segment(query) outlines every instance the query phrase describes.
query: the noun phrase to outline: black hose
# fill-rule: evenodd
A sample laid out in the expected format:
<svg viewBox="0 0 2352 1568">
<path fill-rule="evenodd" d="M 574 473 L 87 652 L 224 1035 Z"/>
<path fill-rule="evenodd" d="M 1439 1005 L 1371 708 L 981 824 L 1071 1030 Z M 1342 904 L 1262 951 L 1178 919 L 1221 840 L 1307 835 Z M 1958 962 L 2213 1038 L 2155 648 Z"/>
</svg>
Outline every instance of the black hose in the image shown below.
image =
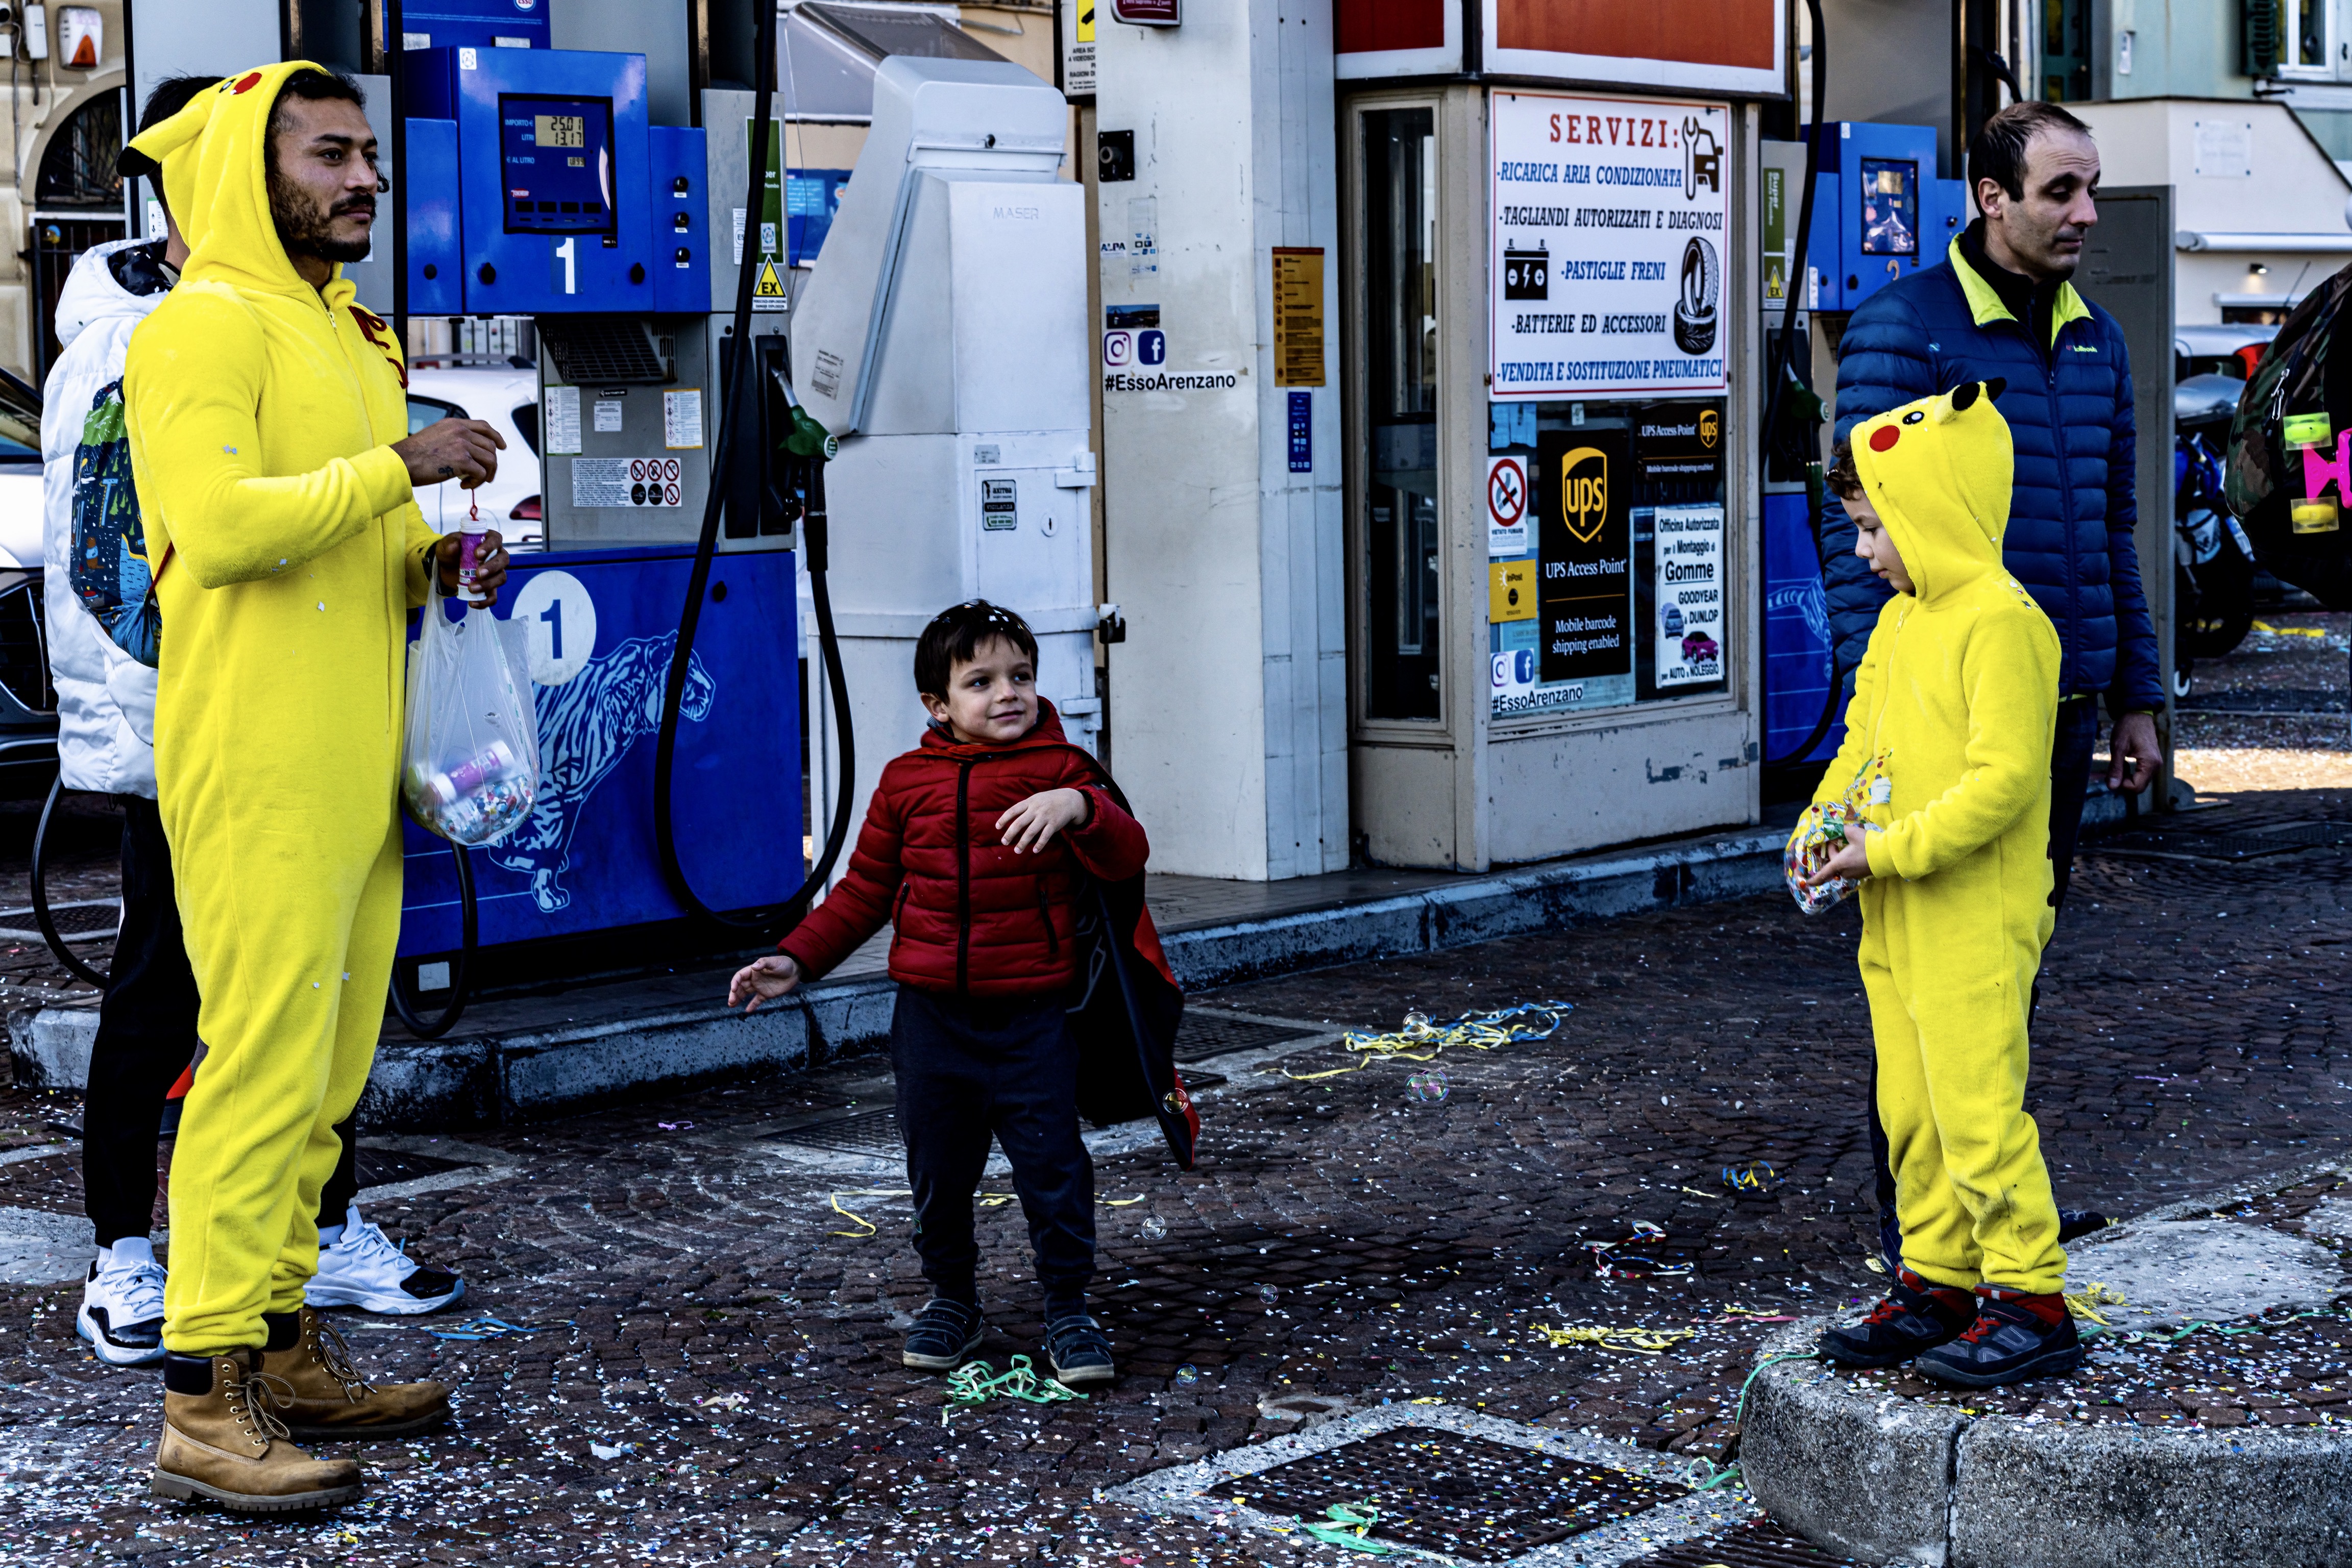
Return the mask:
<svg viewBox="0 0 2352 1568">
<path fill-rule="evenodd" d="M 676 843 L 673 784 L 681 708 L 734 463 L 738 437 L 760 390 L 753 376 L 751 321 L 756 264 L 747 258 L 740 267 L 719 431 L 711 469 L 712 479 L 664 692 L 655 765 L 655 822 L 656 847 L 665 877 L 675 896 L 695 916 L 730 931 L 764 933 L 794 924 L 828 876 L 846 834 L 854 767 L 852 726 L 826 579 L 827 558 L 822 458 L 812 459 L 803 535 L 820 637 L 840 744 L 840 785 L 825 849 L 793 896 L 780 907 L 732 913 L 717 910 L 696 894 L 682 866 Z M 761 5 L 755 32 L 756 82 L 747 211 L 758 210 L 764 192 L 777 69 L 776 5 Z"/>
<path fill-rule="evenodd" d="M 1784 389 L 1794 374 L 1795 320 L 1805 286 L 1810 280 L 1809 244 L 1824 123 L 1827 69 L 1825 26 L 1820 0 L 1806 0 L 1811 32 L 1812 65 L 1812 109 L 1795 249 L 1782 324 L 1776 334 L 1762 439 L 1767 460 L 1776 433 Z M 1840 710 L 1844 672 L 1836 659 L 1836 641 L 1832 633 L 1829 647 L 1830 676 L 1822 712 L 1804 742 L 1789 753 L 1762 761 L 1762 768 L 1774 772 L 1800 765 L 1829 732 Z M 1822 499 L 1820 484 L 1821 465 L 1816 461 L 1808 466 L 1808 527 L 1817 531 Z"/>
<path fill-rule="evenodd" d="M 455 840 L 450 840 L 459 890 L 461 912 L 461 942 L 450 975 L 450 1000 L 432 1023 L 424 1022 L 418 1004 L 411 1000 L 400 978 L 400 965 L 395 960 L 390 987 L 390 997 L 394 1010 L 412 1035 L 424 1039 L 436 1038 L 447 1033 L 457 1022 L 467 1003 L 467 972 L 478 945 L 478 903 L 467 848 Z"/>
<path fill-rule="evenodd" d="M 54 782 L 39 817 L 32 850 L 30 881 L 32 905 L 37 923 L 50 952 L 63 966 L 85 982 L 104 992 L 110 983 L 109 974 L 94 970 L 77 955 L 58 931 L 49 910 L 45 881 L 45 855 L 47 836 L 62 791 L 62 773 Z"/>
</svg>

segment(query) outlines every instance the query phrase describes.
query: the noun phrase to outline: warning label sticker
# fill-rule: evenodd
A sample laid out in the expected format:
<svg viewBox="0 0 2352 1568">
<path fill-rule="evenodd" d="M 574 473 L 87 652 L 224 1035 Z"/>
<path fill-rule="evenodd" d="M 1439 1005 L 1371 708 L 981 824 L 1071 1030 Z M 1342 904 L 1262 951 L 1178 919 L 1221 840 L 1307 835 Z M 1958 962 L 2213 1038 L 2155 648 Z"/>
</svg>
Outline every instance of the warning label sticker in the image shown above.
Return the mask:
<svg viewBox="0 0 2352 1568">
<path fill-rule="evenodd" d="M 572 504 L 579 508 L 680 507 L 683 503 L 681 463 L 676 458 L 572 458 Z"/>
<path fill-rule="evenodd" d="M 754 284 L 752 307 L 755 311 L 782 311 L 788 309 L 788 297 L 775 260 L 769 258 L 761 258 Z"/>
</svg>

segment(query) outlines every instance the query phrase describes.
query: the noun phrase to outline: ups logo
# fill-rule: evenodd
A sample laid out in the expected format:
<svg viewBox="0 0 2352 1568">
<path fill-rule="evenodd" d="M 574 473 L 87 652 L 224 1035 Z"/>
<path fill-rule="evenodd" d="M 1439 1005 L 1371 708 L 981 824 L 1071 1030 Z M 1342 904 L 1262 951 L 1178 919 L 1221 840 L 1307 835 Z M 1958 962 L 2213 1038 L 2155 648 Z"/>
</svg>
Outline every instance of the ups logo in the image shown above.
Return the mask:
<svg viewBox="0 0 2352 1568">
<path fill-rule="evenodd" d="M 1598 536 L 1606 521 L 1609 509 L 1609 481 L 1607 456 L 1602 450 L 1588 447 L 1569 450 L 1561 459 L 1560 484 L 1561 521 L 1579 542 L 1590 543 Z"/>
<path fill-rule="evenodd" d="M 1712 450 L 1717 446 L 1720 433 L 1720 413 L 1711 408 L 1701 412 L 1698 421 L 1698 434 L 1703 446 Z"/>
</svg>

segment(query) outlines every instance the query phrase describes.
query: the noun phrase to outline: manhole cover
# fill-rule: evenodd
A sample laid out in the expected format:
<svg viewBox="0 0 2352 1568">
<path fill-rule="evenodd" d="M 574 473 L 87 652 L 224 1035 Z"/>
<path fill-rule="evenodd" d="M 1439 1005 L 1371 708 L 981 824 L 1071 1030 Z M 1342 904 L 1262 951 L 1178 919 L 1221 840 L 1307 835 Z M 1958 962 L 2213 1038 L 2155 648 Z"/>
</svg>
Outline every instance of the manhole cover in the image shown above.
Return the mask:
<svg viewBox="0 0 2352 1568">
<path fill-rule="evenodd" d="M 2260 834 L 2203 834 L 2151 829 L 2128 831 L 2105 836 L 2084 847 L 2098 852 L 2133 854 L 2184 858 L 2234 861 L 2269 856 L 2297 853 L 2336 842 L 2333 837 L 2286 836 L 2286 830 Z"/>
<path fill-rule="evenodd" d="M 1232 1480 L 1232 1495 L 1259 1512 L 1322 1521 L 1334 1505 L 1377 1519 L 1370 1536 L 1478 1563 L 1506 1563 L 1537 1547 L 1583 1533 L 1687 1495 L 1689 1488 L 1438 1427 L 1402 1426 Z"/>
<path fill-rule="evenodd" d="M 1266 1047 L 1315 1037 L 1321 1030 L 1192 1009 L 1183 1014 L 1173 1052 L 1179 1061 L 1193 1062 L 1236 1051 Z M 1187 1075 L 1187 1083 L 1195 1082 L 1192 1075 Z"/>
<path fill-rule="evenodd" d="M 1767 1519 L 1728 1531 L 1675 1545 L 1626 1563 L 1625 1568 L 1832 1568 L 1850 1560 L 1836 1558 Z"/>
<path fill-rule="evenodd" d="M 114 900 L 51 904 L 49 913 L 60 936 L 70 942 L 113 937 L 119 924 L 120 904 Z M 28 908 L 0 910 L 0 938 L 36 942 L 44 941 L 33 909 Z"/>
</svg>

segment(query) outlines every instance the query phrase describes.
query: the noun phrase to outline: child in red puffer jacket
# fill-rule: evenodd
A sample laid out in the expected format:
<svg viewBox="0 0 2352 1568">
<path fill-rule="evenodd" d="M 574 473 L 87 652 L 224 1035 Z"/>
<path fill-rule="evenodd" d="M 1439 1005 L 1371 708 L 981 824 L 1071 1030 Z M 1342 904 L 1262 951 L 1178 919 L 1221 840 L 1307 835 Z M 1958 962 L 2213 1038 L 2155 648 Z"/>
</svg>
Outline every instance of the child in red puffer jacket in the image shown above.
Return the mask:
<svg viewBox="0 0 2352 1568">
<path fill-rule="evenodd" d="M 1076 900 L 1086 874 L 1114 882 L 1140 874 L 1150 850 L 1143 828 L 1102 789 L 1090 758 L 1070 742 L 1035 688 L 1036 639 L 1019 616 L 978 599 L 943 611 L 923 632 L 915 652 L 915 682 L 932 721 L 919 746 L 884 768 L 845 879 L 769 956 L 734 975 L 729 1003 L 752 1008 L 829 971 L 889 921 L 896 924 L 888 971 L 898 984 L 891 1037 L 898 1122 L 906 1143 L 921 1268 L 935 1292 L 908 1335 L 903 1363 L 920 1371 L 950 1371 L 977 1346 L 984 1331 L 977 1298 L 972 1205 L 993 1137 L 1009 1158 L 1044 1289 L 1047 1360 L 1065 1384 L 1108 1381 L 1116 1374 L 1107 1338 L 1084 1306 L 1095 1253 L 1093 1178 L 1076 1113 L 1077 1050 L 1066 1013 L 1078 983 Z"/>
</svg>

